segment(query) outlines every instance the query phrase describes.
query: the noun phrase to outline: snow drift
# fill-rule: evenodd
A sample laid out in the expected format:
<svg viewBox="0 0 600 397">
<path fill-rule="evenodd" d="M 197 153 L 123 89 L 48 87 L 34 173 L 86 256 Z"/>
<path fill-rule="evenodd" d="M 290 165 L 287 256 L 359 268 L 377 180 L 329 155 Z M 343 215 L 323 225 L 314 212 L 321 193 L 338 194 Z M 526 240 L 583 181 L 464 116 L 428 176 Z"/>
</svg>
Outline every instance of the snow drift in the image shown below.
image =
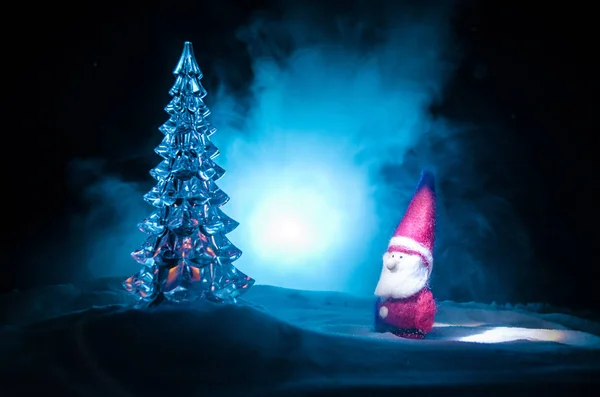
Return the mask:
<svg viewBox="0 0 600 397">
<path fill-rule="evenodd" d="M 600 325 L 594 321 L 561 313 L 539 313 L 526 306 L 504 307 L 493 305 L 440 302 L 436 325 L 425 341 L 413 341 L 371 332 L 374 298 L 352 296 L 340 293 L 299 291 L 260 285 L 249 291 L 241 305 L 216 305 L 204 302 L 145 310 L 132 310 L 130 298 L 121 290 L 117 279 L 103 279 L 77 286 L 65 285 L 8 294 L 0 298 L 2 326 L 0 341 L 2 364 L 0 394 L 5 396 L 44 392 L 51 395 L 72 396 L 210 396 L 333 395 L 397 395 L 408 388 L 430 396 L 452 392 L 483 392 L 488 395 L 545 390 L 551 394 L 573 393 L 574 386 L 590 392 L 598 390 L 600 370 Z"/>
</svg>

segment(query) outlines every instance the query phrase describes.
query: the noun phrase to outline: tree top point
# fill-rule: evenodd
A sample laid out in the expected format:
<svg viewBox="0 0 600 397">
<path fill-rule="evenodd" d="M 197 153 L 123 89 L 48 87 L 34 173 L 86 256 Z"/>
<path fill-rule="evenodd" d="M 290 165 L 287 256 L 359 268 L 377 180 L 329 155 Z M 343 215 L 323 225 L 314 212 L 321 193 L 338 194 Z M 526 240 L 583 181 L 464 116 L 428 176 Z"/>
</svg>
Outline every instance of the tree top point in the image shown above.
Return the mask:
<svg viewBox="0 0 600 397">
<path fill-rule="evenodd" d="M 195 57 L 192 43 L 190 41 L 186 41 L 181 55 L 176 67 L 173 72 L 174 75 L 181 75 L 181 74 L 193 76 L 201 76 L 202 74 Z"/>
</svg>

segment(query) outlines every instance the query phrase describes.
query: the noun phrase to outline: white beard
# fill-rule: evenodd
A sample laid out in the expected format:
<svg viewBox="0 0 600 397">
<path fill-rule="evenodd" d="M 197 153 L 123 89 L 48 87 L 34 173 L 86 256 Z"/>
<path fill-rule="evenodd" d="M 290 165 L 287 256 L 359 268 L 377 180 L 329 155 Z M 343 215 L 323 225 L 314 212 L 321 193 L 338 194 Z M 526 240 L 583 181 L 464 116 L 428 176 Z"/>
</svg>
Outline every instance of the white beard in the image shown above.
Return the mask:
<svg viewBox="0 0 600 397">
<path fill-rule="evenodd" d="M 386 252 L 383 257 L 383 266 L 379 281 L 375 290 L 375 295 L 382 298 L 394 298 L 396 299 L 410 297 L 426 286 L 430 275 L 430 266 L 427 266 L 419 255 L 415 255 L 403 253 L 390 253 Z"/>
</svg>

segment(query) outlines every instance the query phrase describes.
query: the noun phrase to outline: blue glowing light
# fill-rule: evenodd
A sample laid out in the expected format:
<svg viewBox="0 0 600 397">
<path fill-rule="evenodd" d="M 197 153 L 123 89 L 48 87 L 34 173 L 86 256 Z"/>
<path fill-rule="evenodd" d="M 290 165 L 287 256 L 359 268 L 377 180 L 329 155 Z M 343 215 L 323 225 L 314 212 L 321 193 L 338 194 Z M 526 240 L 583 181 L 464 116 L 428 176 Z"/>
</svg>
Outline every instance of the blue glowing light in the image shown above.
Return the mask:
<svg viewBox="0 0 600 397">
<path fill-rule="evenodd" d="M 326 254 L 328 250 L 335 248 L 335 236 L 343 236 L 343 219 L 338 211 L 326 201 L 333 198 L 332 192 L 322 191 L 311 189 L 295 190 L 288 188 L 283 188 L 275 191 L 267 197 L 255 208 L 250 217 L 249 228 L 254 232 L 252 244 L 259 260 L 280 260 L 283 266 L 292 265 L 297 265 L 298 261 L 315 260 Z"/>
<path fill-rule="evenodd" d="M 371 294 L 381 265 L 381 254 L 411 195 L 419 170 L 405 180 L 407 187 L 386 184 L 381 171 L 386 164 L 402 164 L 409 149 L 413 148 L 431 121 L 427 109 L 435 90 L 445 79 L 444 68 L 420 48 L 435 48 L 441 38 L 433 34 L 423 42 L 405 41 L 406 36 L 391 36 L 370 60 L 365 60 L 362 54 L 336 46 L 305 46 L 293 54 L 283 66 L 266 57 L 257 57 L 253 65 L 255 74 L 252 89 L 252 110 L 244 114 L 242 126 L 236 112 L 236 100 L 225 91 L 213 98 L 213 116 L 219 123 L 221 134 L 215 137 L 215 142 L 222 150 L 221 163 L 229 172 L 220 185 L 232 198 L 228 205 L 228 214 L 240 222 L 240 227 L 231 233 L 232 238 L 244 252 L 239 262 L 239 268 L 253 275 L 257 283 L 312 290 L 348 290 L 350 285 L 359 286 L 350 292 Z M 236 116 L 232 123 L 227 122 L 232 114 Z"/>
</svg>

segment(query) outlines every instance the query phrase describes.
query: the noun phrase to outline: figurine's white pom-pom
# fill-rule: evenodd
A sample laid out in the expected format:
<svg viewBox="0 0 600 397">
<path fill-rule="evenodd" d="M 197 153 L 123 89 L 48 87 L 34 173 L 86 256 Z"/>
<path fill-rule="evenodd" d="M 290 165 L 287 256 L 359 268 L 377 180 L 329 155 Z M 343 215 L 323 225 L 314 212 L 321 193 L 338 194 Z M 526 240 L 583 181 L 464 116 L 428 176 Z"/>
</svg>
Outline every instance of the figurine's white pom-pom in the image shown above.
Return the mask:
<svg viewBox="0 0 600 397">
<path fill-rule="evenodd" d="M 379 316 L 383 319 L 385 319 L 387 317 L 388 313 L 388 308 L 384 306 L 382 306 L 379 310 Z"/>
</svg>

